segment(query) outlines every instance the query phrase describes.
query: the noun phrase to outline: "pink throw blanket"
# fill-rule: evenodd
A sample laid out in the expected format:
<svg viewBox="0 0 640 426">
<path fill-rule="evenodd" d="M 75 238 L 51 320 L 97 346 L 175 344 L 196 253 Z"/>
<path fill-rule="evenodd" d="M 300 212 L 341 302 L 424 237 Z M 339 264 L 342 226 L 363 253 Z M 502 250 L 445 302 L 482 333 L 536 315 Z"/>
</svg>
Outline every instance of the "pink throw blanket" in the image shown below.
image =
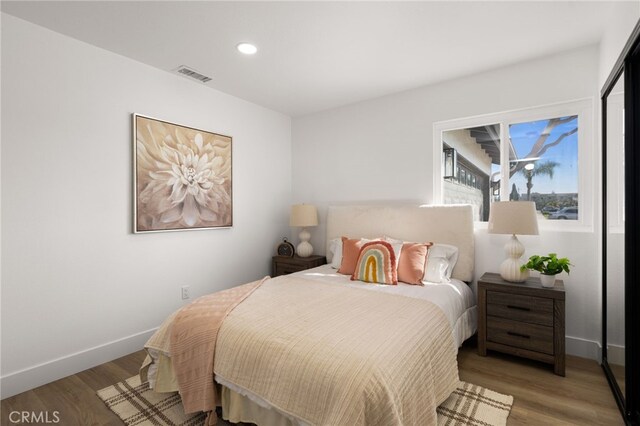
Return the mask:
<svg viewBox="0 0 640 426">
<path fill-rule="evenodd" d="M 214 361 L 216 341 L 218 332 L 224 320 L 233 309 L 256 290 L 268 277 L 261 280 L 236 287 L 201 297 L 183 308 L 178 312 L 171 327 L 170 338 L 170 350 L 171 358 L 185 412 L 189 413 L 202 411 L 207 412 L 214 410 L 216 403 L 216 394 L 214 380 Z M 209 422 L 215 423 L 215 416 L 210 416 Z"/>
</svg>

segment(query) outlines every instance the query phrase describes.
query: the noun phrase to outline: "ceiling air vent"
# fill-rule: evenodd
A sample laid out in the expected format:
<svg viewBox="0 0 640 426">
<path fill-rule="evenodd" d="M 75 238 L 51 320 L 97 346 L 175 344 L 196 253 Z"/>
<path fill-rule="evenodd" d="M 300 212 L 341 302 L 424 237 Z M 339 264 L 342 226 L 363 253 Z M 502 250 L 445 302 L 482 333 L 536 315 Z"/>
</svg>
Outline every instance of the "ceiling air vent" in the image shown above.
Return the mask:
<svg viewBox="0 0 640 426">
<path fill-rule="evenodd" d="M 212 80 L 212 78 L 211 78 L 199 73 L 196 71 L 186 66 L 182 65 L 181 66 L 175 69 L 174 71 L 178 73 L 189 77 L 197 80 L 203 83 L 205 83 Z"/>
</svg>

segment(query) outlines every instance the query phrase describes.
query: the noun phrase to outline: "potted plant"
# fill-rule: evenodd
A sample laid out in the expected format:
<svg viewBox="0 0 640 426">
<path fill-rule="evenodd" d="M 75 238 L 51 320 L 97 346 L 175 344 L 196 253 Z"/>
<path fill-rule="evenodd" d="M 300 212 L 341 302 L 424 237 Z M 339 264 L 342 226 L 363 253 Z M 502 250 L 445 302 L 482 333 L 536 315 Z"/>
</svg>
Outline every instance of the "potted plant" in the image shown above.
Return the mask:
<svg viewBox="0 0 640 426">
<path fill-rule="evenodd" d="M 570 262 L 568 258 L 558 258 L 556 253 L 551 253 L 547 256 L 534 255 L 530 257 L 527 263 L 521 266 L 521 271 L 532 270 L 540 272 L 540 279 L 543 287 L 553 287 L 555 283 L 556 275 L 564 271 L 565 272 L 570 273 L 570 266 L 574 266 Z"/>
</svg>

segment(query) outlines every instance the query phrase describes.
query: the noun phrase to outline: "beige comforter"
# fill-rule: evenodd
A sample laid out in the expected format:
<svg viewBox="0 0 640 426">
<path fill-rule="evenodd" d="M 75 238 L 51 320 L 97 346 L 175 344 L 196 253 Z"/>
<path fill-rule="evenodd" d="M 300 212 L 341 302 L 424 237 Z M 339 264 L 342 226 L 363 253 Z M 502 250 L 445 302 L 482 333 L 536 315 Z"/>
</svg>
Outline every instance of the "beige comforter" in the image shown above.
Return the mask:
<svg viewBox="0 0 640 426">
<path fill-rule="evenodd" d="M 266 401 L 272 406 L 294 418 L 316 425 L 436 425 L 436 407 L 446 399 L 458 384 L 456 350 L 449 324 L 440 308 L 427 301 L 331 284 L 320 283 L 295 276 L 288 276 L 268 281 L 229 314 L 219 331 L 214 371 L 217 377 Z"/>
<path fill-rule="evenodd" d="M 446 399 L 458 384 L 456 350 L 449 323 L 440 308 L 427 301 L 339 285 L 318 282 L 294 276 L 284 276 L 268 280 L 228 314 L 217 332 L 214 369 L 217 378 L 250 396 L 266 402 L 288 416 L 315 425 L 436 425 L 436 407 Z M 189 370 L 207 372 L 207 385 L 211 376 L 203 366 L 191 366 L 173 361 L 174 367 L 180 364 Z M 167 349 L 168 332 L 161 343 L 155 342 L 155 347 Z M 200 399 L 202 407 L 210 408 L 214 402 Z"/>
</svg>

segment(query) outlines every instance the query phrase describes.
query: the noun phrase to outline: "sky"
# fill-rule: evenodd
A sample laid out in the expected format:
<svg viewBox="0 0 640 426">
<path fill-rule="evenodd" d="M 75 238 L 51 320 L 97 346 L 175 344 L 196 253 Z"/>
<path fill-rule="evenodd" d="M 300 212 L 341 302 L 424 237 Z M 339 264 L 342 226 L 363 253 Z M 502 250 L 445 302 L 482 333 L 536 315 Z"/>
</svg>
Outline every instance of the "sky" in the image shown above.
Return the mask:
<svg viewBox="0 0 640 426">
<path fill-rule="evenodd" d="M 535 163 L 542 163 L 546 161 L 554 161 L 560 164 L 554 170 L 554 175 L 552 179 L 545 175 L 534 176 L 532 181 L 533 185 L 532 192 L 545 193 L 578 193 L 578 136 L 577 132 L 562 140 L 559 144 L 548 149 Z M 518 158 L 525 158 L 549 121 L 545 120 L 514 124 L 510 125 L 509 131 L 512 143 Z M 552 131 L 546 143 L 554 142 L 560 135 L 577 127 L 579 118 L 575 116 L 573 120 L 555 127 Z M 526 194 L 526 179 L 521 171 L 511 177 L 510 184 L 515 183 L 519 193 Z"/>
</svg>

